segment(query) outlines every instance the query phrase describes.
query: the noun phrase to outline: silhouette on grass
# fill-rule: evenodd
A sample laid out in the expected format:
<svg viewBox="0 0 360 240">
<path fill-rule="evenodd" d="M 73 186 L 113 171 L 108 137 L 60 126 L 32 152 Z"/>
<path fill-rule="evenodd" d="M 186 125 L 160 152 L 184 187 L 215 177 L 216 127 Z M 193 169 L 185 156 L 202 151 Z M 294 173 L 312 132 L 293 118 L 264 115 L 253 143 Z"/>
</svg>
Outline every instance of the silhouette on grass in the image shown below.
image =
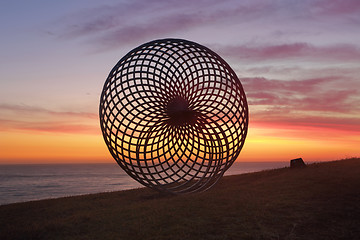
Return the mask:
<svg viewBox="0 0 360 240">
<path fill-rule="evenodd" d="M 218 55 L 206 47 L 190 41 L 178 39 L 163 39 L 146 43 L 132 50 L 119 61 L 111 71 L 104 85 L 101 96 L 99 111 L 101 128 L 105 142 L 112 156 L 123 169 L 133 178 L 142 184 L 156 190 L 172 193 L 185 193 L 206 190 L 216 183 L 237 158 L 243 146 L 247 134 L 248 122 L 248 107 L 246 97 L 240 81 L 229 65 Z"/>
<path fill-rule="evenodd" d="M 290 168 L 305 168 L 306 166 L 306 165 L 302 158 L 296 158 L 298 159 L 294 159 L 290 160 Z"/>
</svg>

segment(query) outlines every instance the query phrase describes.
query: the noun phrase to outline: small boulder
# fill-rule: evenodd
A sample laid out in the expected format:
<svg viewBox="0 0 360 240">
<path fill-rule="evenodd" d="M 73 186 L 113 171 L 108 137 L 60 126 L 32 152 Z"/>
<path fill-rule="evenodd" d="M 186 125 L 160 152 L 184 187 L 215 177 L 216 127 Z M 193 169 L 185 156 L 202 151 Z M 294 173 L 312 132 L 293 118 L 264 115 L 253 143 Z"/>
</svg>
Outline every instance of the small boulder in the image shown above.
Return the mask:
<svg viewBox="0 0 360 240">
<path fill-rule="evenodd" d="M 296 158 L 298 159 L 294 159 L 290 161 L 290 168 L 302 168 L 306 167 L 306 165 L 303 160 L 302 158 Z"/>
</svg>

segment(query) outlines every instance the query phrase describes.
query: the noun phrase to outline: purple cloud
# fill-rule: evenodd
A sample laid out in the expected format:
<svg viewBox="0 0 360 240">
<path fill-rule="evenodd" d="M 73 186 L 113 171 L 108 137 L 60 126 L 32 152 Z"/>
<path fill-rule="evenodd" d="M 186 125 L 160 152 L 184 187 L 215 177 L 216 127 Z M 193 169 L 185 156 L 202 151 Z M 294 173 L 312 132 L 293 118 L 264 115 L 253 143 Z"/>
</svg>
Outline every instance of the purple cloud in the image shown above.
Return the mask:
<svg viewBox="0 0 360 240">
<path fill-rule="evenodd" d="M 215 33 L 217 28 L 235 27 L 232 31 L 238 31 L 243 41 L 245 36 L 241 36 L 242 28 L 261 27 L 255 23 L 264 22 L 263 28 L 265 32 L 268 28 L 281 35 L 290 31 L 294 36 L 294 30 L 280 25 L 285 22 L 294 23 L 298 26 L 309 24 L 309 19 L 320 19 L 327 16 L 336 22 L 338 17 L 345 17 L 359 22 L 358 0 L 340 1 L 323 0 L 319 1 L 294 1 L 290 3 L 286 0 L 273 2 L 258 0 L 243 2 L 232 0 L 219 1 L 213 0 L 201 0 L 197 1 L 187 0 L 181 1 L 171 0 L 167 1 L 157 0 L 149 2 L 144 0 L 133 0 L 111 5 L 103 5 L 99 7 L 87 9 L 69 15 L 60 20 L 60 26 L 51 31 L 61 38 L 80 39 L 82 43 L 87 43 L 99 51 L 114 49 L 130 43 L 137 44 L 157 38 L 171 37 L 180 33 L 184 34 L 190 30 L 206 27 L 213 28 Z M 321 49 L 306 43 L 294 43 L 287 44 L 251 46 L 247 44 L 239 46 L 229 46 L 223 50 L 230 54 L 234 49 L 238 56 L 262 59 L 304 56 L 310 53 L 321 55 L 328 54 L 332 57 L 348 59 L 349 53 L 355 48 L 350 45 L 331 46 L 327 49 Z M 296 34 L 300 34 L 308 29 L 307 28 L 296 29 Z M 210 39 L 212 34 L 203 37 Z M 275 26 L 268 25 L 272 21 Z M 229 37 L 234 35 L 229 32 Z M 358 53 L 355 59 L 359 59 Z M 331 53 L 334 49 L 336 53 Z"/>
<path fill-rule="evenodd" d="M 211 11 L 205 14 L 203 10 L 209 10 L 209 8 L 215 8 L 219 5 L 218 1 L 213 0 L 209 1 L 176 1 L 172 0 L 168 1 L 155 0 L 150 3 L 147 1 L 136 0 L 110 6 L 103 6 L 96 8 L 86 10 L 71 16 L 67 16 L 64 20 L 67 24 L 60 35 L 64 37 L 74 38 L 76 37 L 91 36 L 100 41 L 110 42 L 109 39 L 114 38 L 119 40 L 117 42 L 126 43 L 137 38 L 143 38 L 158 33 L 174 32 L 185 27 L 189 27 L 199 25 L 215 17 Z M 72 22 L 77 22 L 74 24 L 69 22 L 69 17 Z"/>
<path fill-rule="evenodd" d="M 110 6 L 104 6 L 87 10 L 65 18 L 61 21 L 62 29 L 56 34 L 63 38 L 86 38 L 85 42 L 93 44 L 104 50 L 116 48 L 125 44 L 136 42 L 142 42 L 150 39 L 167 37 L 175 34 L 180 31 L 184 33 L 188 30 L 195 29 L 199 27 L 215 27 L 216 23 L 223 24 L 241 22 L 255 21 L 264 16 L 270 11 L 278 11 L 280 4 L 272 4 L 266 1 L 258 1 L 243 3 L 236 1 L 226 1 L 206 0 L 194 1 L 190 0 L 178 1 L 165 1 L 157 0 L 150 3 L 147 1 L 136 0 Z"/>
</svg>

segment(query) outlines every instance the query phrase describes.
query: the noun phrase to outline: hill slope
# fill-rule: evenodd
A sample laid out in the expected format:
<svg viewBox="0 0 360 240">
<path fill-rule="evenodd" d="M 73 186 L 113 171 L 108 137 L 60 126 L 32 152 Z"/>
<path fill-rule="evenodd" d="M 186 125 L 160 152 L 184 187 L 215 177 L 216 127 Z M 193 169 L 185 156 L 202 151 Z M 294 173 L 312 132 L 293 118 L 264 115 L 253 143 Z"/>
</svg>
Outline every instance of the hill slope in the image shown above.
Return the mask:
<svg viewBox="0 0 360 240">
<path fill-rule="evenodd" d="M 234 176 L 224 177 L 212 190 L 202 193 L 180 196 L 164 196 L 148 189 L 141 189 L 38 201 L 0 206 L 0 239 L 194 239 L 360 239 L 360 158 L 309 165 L 306 169 L 292 169 L 286 168 Z"/>
</svg>

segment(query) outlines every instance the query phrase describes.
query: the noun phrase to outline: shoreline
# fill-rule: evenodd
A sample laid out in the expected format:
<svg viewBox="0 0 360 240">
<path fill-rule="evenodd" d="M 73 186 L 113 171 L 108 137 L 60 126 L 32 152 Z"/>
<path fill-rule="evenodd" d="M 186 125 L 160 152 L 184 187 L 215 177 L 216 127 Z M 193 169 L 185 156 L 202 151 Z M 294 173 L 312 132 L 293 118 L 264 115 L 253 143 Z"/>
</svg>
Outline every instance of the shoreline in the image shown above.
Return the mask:
<svg viewBox="0 0 360 240">
<path fill-rule="evenodd" d="M 135 190 L 141 190 L 141 189 L 153 191 L 155 194 L 157 191 L 148 188 L 136 182 L 139 186 L 137 187 L 118 190 L 112 190 L 99 192 L 95 192 L 83 193 L 71 195 L 67 195 L 56 197 L 52 197 L 37 199 L 6 203 L 2 204 L 0 202 L 0 207 L 13 204 L 18 204 L 50 200 L 63 199 L 75 197 L 79 197 L 92 195 L 112 193 L 116 193 L 121 192 Z M 270 171 L 278 170 L 286 168 L 290 168 L 290 162 L 279 161 L 273 162 L 259 161 L 258 163 L 281 163 L 288 166 L 277 168 L 273 168 L 265 169 L 257 171 L 246 172 L 238 174 L 225 174 L 222 178 L 230 177 L 239 176 L 247 174 L 254 174 L 263 172 Z M 306 162 L 306 165 L 309 166 L 316 164 L 323 164 L 349 160 L 356 159 L 360 159 L 360 158 L 350 158 L 348 159 L 344 159 L 328 161 L 322 161 Z M 23 165 L 28 165 L 32 166 L 37 165 L 41 166 L 52 165 L 59 165 L 64 166 L 69 165 L 69 166 L 73 165 L 78 166 L 84 165 L 81 163 L 70 164 L 64 163 L 66 164 L 20 164 Z M 108 163 L 84 163 L 87 165 L 110 164 Z M 241 162 L 244 163 L 254 163 L 252 162 Z M 10 166 L 16 166 L 16 164 Z M 130 176 L 126 176 L 130 178 Z M 134 179 L 129 179 L 132 180 Z"/>
<path fill-rule="evenodd" d="M 58 165 L 16 165 L 0 167 L 1 182 L 0 197 L 0 205 L 10 204 L 11 203 L 22 202 L 69 196 L 75 196 L 94 193 L 109 192 L 138 188 L 144 186 L 134 180 L 129 176 L 115 163 L 113 164 L 78 164 L 70 165 L 66 164 Z M 236 175 L 247 172 L 255 172 L 267 169 L 273 169 L 288 166 L 288 162 L 236 162 L 231 168 L 226 171 L 225 175 Z"/>
<path fill-rule="evenodd" d="M 360 167 L 360 159 L 350 159 L 311 164 L 307 168 L 301 169 L 283 168 L 223 177 L 215 187 L 205 192 L 183 195 L 162 195 L 150 189 L 144 188 L 42 200 L 4 205 L 0 205 L 0 239 L 163 239 L 329 239 L 360 239 Z"/>
</svg>

